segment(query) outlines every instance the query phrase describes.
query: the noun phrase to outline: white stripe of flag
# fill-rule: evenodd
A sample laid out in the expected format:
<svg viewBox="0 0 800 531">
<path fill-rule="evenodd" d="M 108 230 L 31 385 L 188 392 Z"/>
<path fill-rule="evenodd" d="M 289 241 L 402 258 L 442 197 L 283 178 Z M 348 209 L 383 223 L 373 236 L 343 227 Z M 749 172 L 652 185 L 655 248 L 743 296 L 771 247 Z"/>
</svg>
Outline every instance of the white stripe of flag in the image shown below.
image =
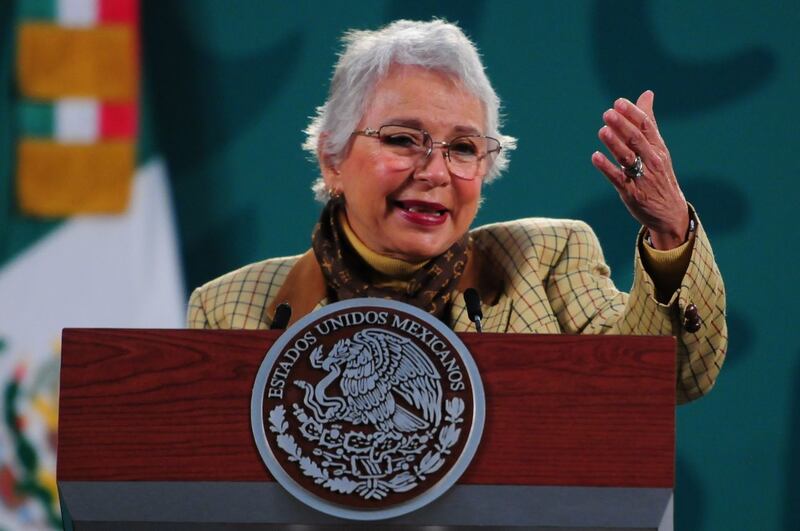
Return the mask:
<svg viewBox="0 0 800 531">
<path fill-rule="evenodd" d="M 99 13 L 98 4 L 100 0 L 57 0 L 56 10 L 57 22 L 61 25 L 71 27 L 84 27 L 97 25 Z"/>
<path fill-rule="evenodd" d="M 81 143 L 94 143 L 99 139 L 100 131 L 100 106 L 97 100 L 78 98 L 65 98 L 55 102 L 54 129 L 54 136 L 57 141 Z"/>
</svg>

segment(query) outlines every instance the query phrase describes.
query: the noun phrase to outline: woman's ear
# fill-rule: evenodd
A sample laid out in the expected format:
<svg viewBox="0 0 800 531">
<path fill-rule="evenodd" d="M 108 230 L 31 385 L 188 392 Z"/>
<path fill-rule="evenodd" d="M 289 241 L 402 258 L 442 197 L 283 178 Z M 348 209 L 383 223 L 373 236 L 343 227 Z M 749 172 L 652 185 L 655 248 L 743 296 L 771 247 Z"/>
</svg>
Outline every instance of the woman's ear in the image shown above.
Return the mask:
<svg viewBox="0 0 800 531">
<path fill-rule="evenodd" d="M 317 156 L 322 176 L 328 190 L 332 194 L 341 190 L 341 177 L 337 161 L 334 156 L 326 153 L 324 147 L 328 138 L 328 133 L 323 132 L 319 138 L 317 149 Z"/>
</svg>

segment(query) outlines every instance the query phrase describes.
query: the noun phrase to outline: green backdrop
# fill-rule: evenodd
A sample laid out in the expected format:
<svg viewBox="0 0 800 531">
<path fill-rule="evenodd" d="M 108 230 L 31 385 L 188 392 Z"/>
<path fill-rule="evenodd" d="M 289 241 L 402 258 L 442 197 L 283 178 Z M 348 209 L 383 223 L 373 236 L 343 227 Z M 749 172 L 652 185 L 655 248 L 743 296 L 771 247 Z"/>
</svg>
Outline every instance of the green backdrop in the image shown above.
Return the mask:
<svg viewBox="0 0 800 531">
<path fill-rule="evenodd" d="M 309 246 L 309 234 L 320 210 L 308 189 L 317 172 L 300 148 L 308 118 L 324 99 L 341 32 L 348 28 L 373 28 L 398 17 L 427 19 L 435 15 L 459 22 L 480 48 L 491 79 L 504 102 L 506 132 L 520 139 L 507 174 L 487 188 L 477 224 L 526 216 L 574 217 L 586 220 L 597 230 L 618 286 L 630 286 L 636 226 L 612 188 L 589 164 L 602 114 L 619 95 L 634 98 L 647 87 L 656 91 L 655 110 L 686 196 L 696 206 L 710 236 L 728 289 L 730 338 L 728 358 L 716 388 L 708 397 L 678 409 L 676 516 L 678 529 L 800 529 L 800 345 L 793 302 L 800 294 L 793 269 L 800 261 L 793 214 L 800 206 L 797 99 L 800 94 L 800 6 L 799 2 L 663 1 L 398 1 L 343 2 L 301 1 L 143 1 L 144 108 L 147 112 L 143 151 L 159 150 L 166 158 L 173 186 L 187 286 L 193 287 L 235 267 L 270 256 L 301 253 Z M 0 264 L 57 223 L 24 219 L 14 210 L 10 100 L 13 47 L 10 2 L 0 2 L 0 244 Z"/>
</svg>

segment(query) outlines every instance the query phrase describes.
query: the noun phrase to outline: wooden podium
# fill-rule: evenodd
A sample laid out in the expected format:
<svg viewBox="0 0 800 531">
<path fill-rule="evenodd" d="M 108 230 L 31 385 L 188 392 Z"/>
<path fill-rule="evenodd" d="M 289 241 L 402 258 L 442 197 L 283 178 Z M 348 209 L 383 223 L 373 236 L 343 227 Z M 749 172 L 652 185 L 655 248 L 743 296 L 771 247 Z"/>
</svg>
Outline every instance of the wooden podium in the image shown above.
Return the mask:
<svg viewBox="0 0 800 531">
<path fill-rule="evenodd" d="M 460 481 L 439 499 L 415 512 L 381 522 L 351 522 L 322 514 L 296 500 L 271 478 L 255 447 L 250 424 L 251 391 L 258 367 L 280 332 L 172 330 L 67 329 L 63 331 L 57 477 L 66 529 L 84 530 L 393 529 L 605 529 L 672 529 L 672 495 L 674 482 L 675 340 L 669 337 L 500 334 L 459 334 L 479 367 L 486 395 L 486 424 L 478 452 Z"/>
</svg>

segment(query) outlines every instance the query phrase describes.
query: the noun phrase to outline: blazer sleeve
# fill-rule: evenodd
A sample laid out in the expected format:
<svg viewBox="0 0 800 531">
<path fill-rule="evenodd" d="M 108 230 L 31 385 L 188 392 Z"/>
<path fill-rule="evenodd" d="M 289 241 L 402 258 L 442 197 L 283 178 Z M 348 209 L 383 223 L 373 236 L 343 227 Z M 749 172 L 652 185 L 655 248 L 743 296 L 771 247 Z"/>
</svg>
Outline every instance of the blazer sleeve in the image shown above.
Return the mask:
<svg viewBox="0 0 800 531">
<path fill-rule="evenodd" d="M 709 241 L 698 218 L 694 245 L 687 270 L 679 287 L 664 304 L 657 301 L 655 284 L 643 266 L 637 245 L 633 285 L 629 294 L 618 291 L 610 278 L 610 271 L 604 260 L 598 240 L 589 226 L 582 222 L 574 221 L 566 244 L 546 280 L 546 290 L 555 314 L 563 331 L 569 333 L 645 335 L 671 335 L 677 337 L 676 390 L 678 404 L 701 397 L 712 389 L 724 360 L 727 347 L 727 329 L 725 319 L 725 290 Z M 702 322 L 701 328 L 692 334 L 683 327 L 684 312 L 691 303 L 696 306 Z"/>
<path fill-rule="evenodd" d="M 193 291 L 189 300 L 187 310 L 187 328 L 194 329 L 206 329 L 210 328 L 208 319 L 202 300 L 200 288 Z"/>
</svg>

